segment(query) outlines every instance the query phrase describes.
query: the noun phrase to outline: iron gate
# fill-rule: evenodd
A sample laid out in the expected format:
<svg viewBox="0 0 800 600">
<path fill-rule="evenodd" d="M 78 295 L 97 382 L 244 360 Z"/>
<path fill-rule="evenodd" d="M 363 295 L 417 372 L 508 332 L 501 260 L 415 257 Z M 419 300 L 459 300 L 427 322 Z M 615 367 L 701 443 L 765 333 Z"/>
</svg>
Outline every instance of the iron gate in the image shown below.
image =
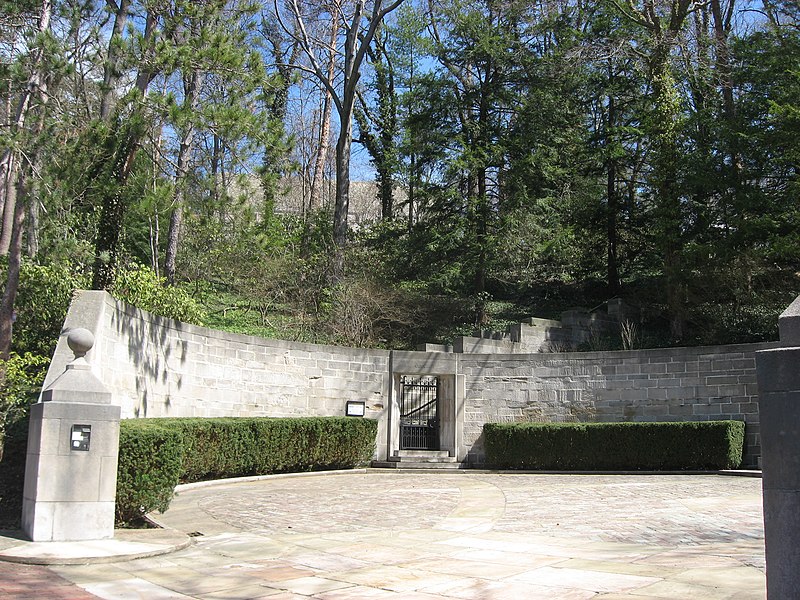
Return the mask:
<svg viewBox="0 0 800 600">
<path fill-rule="evenodd" d="M 400 376 L 400 419 L 401 439 L 400 448 L 404 450 L 439 450 L 438 389 L 438 377 L 420 377 Z"/>
</svg>

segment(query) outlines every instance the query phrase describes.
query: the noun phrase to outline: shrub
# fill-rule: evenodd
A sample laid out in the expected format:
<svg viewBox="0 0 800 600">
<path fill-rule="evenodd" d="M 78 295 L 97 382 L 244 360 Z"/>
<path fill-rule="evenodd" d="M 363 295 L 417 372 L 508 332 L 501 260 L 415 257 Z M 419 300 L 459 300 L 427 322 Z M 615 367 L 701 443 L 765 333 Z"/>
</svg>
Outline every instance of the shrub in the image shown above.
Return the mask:
<svg viewBox="0 0 800 600">
<path fill-rule="evenodd" d="M 135 521 L 152 510 L 165 511 L 169 505 L 175 485 L 180 481 L 188 482 L 210 479 L 274 473 L 346 468 L 366 464 L 373 456 L 378 423 L 374 420 L 339 417 L 318 417 L 314 418 L 167 418 L 123 420 L 121 424 L 116 506 L 116 521 L 123 523 Z"/>
<path fill-rule="evenodd" d="M 27 415 L 30 404 L 35 401 L 45 377 L 50 358 L 29 353 L 22 355 L 12 352 L 8 359 L 4 361 L 0 360 L 0 460 L 3 454 L 3 435 L 7 423 Z"/>
<path fill-rule="evenodd" d="M 487 463 L 498 468 L 556 470 L 698 470 L 735 468 L 741 463 L 744 440 L 744 421 L 709 421 L 704 422 L 636 423 L 543 423 L 485 424 L 484 431 Z"/>
<path fill-rule="evenodd" d="M 166 285 L 166 280 L 157 276 L 150 268 L 135 264 L 132 268 L 119 268 L 113 288 L 110 291 L 115 298 L 122 300 L 132 305 L 157 315 L 193 324 L 202 325 L 205 317 L 204 312 L 198 303 L 185 291 L 178 287 Z"/>
<path fill-rule="evenodd" d="M 19 289 L 15 305 L 15 320 L 13 330 L 12 349 L 21 354 L 28 352 L 47 357 L 52 356 L 69 307 L 76 289 L 85 289 L 89 283 L 87 277 L 74 268 L 57 264 L 41 265 L 25 260 L 21 265 Z"/>
<path fill-rule="evenodd" d="M 123 420 L 120 424 L 119 458 L 117 476 L 116 501 L 116 519 L 118 523 L 127 523 L 140 519 L 147 513 L 154 510 L 163 511 L 168 507 L 179 479 L 184 451 L 181 431 L 155 423 L 150 420 Z"/>
<path fill-rule="evenodd" d="M 166 511 L 178 482 L 272 473 L 349 468 L 370 462 L 375 448 L 377 420 L 338 417 L 313 418 L 231 418 L 205 419 L 199 418 L 129 419 L 121 420 L 116 493 L 116 521 L 120 524 L 135 522 L 151 511 Z M 28 425 L 27 414 L 10 425 L 5 440 L 5 455 L 0 462 L 0 527 L 18 527 L 21 508 Z"/>
<path fill-rule="evenodd" d="M 368 463 L 373 455 L 377 430 L 377 421 L 342 417 L 312 417 L 308 418 L 225 418 L 205 419 L 201 418 L 151 419 L 154 423 L 182 432 L 184 454 L 181 479 L 187 481 L 271 473 L 349 468 Z"/>
</svg>

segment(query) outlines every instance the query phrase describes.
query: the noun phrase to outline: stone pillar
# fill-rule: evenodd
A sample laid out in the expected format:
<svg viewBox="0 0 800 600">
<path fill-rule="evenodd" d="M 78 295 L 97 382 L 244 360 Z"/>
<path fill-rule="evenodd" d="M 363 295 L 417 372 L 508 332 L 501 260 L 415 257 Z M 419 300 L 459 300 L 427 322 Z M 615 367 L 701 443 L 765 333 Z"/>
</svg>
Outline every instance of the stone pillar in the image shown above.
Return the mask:
<svg viewBox="0 0 800 600">
<path fill-rule="evenodd" d="M 62 374 L 43 391 L 41 401 L 31 407 L 24 489 L 22 523 L 24 533 L 33 541 L 73 541 L 113 538 L 119 432 L 120 407 L 111 404 L 112 395 L 95 375 L 84 357 L 94 343 L 93 335 L 87 329 L 73 329 L 68 336 L 68 343 L 75 357 Z"/>
<path fill-rule="evenodd" d="M 767 598 L 774 600 L 781 600 L 795 597 L 800 589 L 800 480 L 800 297 L 798 297 L 778 319 L 782 347 L 757 352 L 756 356 L 762 460 L 762 478 L 767 580 Z"/>
</svg>

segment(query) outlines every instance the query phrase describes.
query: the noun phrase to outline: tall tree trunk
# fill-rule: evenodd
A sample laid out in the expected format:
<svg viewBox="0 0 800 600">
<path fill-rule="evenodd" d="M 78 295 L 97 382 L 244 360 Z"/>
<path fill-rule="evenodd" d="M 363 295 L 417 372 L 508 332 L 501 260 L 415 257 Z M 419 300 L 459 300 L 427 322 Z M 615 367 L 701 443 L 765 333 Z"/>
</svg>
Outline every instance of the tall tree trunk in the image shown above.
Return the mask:
<svg viewBox="0 0 800 600">
<path fill-rule="evenodd" d="M 655 64 L 653 83 L 653 99 L 658 115 L 659 124 L 654 134 L 653 179 L 657 204 L 656 208 L 658 237 L 664 261 L 664 273 L 667 302 L 672 339 L 676 341 L 682 340 L 686 332 L 686 293 L 685 268 L 683 263 L 682 222 L 682 212 L 679 194 L 677 187 L 679 156 L 674 120 L 678 112 L 678 107 L 673 106 L 670 96 L 674 83 L 669 70 L 669 65 L 665 57 Z"/>
<path fill-rule="evenodd" d="M 31 198 L 29 202 L 28 211 L 27 244 L 27 249 L 26 253 L 29 258 L 34 258 L 38 255 L 39 249 L 40 203 L 37 198 Z"/>
<path fill-rule="evenodd" d="M 16 209 L 16 182 L 18 174 L 18 161 L 17 157 L 13 151 L 9 149 L 5 152 L 3 157 L 2 172 L 3 178 L 0 192 L 3 192 L 3 208 L 0 233 L 0 256 L 7 256 L 9 252 L 13 230 L 14 217 Z"/>
<path fill-rule="evenodd" d="M 3 209 L 2 231 L 0 231 L 0 256 L 8 255 L 13 233 L 13 225 L 16 208 L 9 195 L 9 191 L 16 186 L 19 166 L 19 160 L 13 147 L 7 147 L 0 156 L 0 194 L 4 197 L 0 198 Z M 29 76 L 25 88 L 20 95 L 13 117 L 11 125 L 11 132 L 18 133 L 23 130 L 34 96 L 46 90 L 45 74 L 43 67 L 45 49 L 43 41 L 33 52 Z M 49 32 L 52 10 L 52 0 L 42 0 L 37 31 L 41 36 Z"/>
<path fill-rule="evenodd" d="M 726 119 L 732 123 L 736 117 L 730 50 L 728 40 L 730 29 L 731 19 L 734 9 L 735 0 L 729 0 L 730 4 L 727 12 L 723 13 L 720 0 L 711 0 L 711 7 L 713 19 L 716 50 L 716 64 L 723 101 L 723 113 Z"/>
<path fill-rule="evenodd" d="M 338 15 L 334 12 L 331 22 L 331 29 L 329 41 L 330 47 L 327 76 L 329 85 L 322 85 L 323 95 L 323 105 L 320 126 L 319 142 L 315 156 L 313 171 L 313 177 L 310 192 L 309 207 L 312 212 L 322 205 L 322 194 L 325 165 L 330 145 L 330 137 L 332 106 L 332 95 L 330 89 L 334 83 L 336 63 L 336 42 L 338 35 Z"/>
<path fill-rule="evenodd" d="M 131 0 L 120 0 L 118 5 L 109 0 L 107 4 L 115 11 L 115 17 L 111 35 L 108 42 L 107 56 L 104 66 L 103 82 L 101 87 L 100 120 L 106 121 L 110 118 L 113 102 L 114 84 L 118 78 L 119 47 L 122 34 L 129 15 Z"/>
<path fill-rule="evenodd" d="M 32 194 L 25 194 L 30 196 L 27 199 L 28 219 L 26 232 L 27 254 L 28 258 L 34 258 L 39 252 L 40 200 Z M 35 150 L 33 154 L 30 156 L 31 164 L 30 170 L 32 174 L 41 171 L 41 163 L 42 159 L 39 151 Z M 46 113 L 41 109 L 36 126 L 35 132 L 35 136 L 40 136 L 44 130 Z M 41 96 L 41 105 L 44 106 L 47 102 L 46 94 Z"/>
<path fill-rule="evenodd" d="M 153 8 L 147 12 L 143 43 L 146 48 L 145 63 L 138 71 L 135 86 L 139 95 L 134 101 L 133 116 L 118 121 L 109 135 L 121 141 L 115 149 L 113 163 L 111 167 L 113 189 L 109 191 L 103 200 L 95 243 L 95 258 L 92 282 L 92 289 L 109 289 L 114 283 L 116 266 L 125 208 L 124 189 L 132 169 L 137 150 L 144 133 L 140 120 L 147 90 L 155 74 L 151 69 L 148 59 L 152 58 L 153 44 L 158 17 Z"/>
<path fill-rule="evenodd" d="M 410 154 L 409 166 L 408 197 L 408 204 L 407 227 L 409 233 L 413 232 L 414 220 L 414 204 L 416 199 L 417 177 L 417 158 L 416 154 L 413 150 Z M 413 139 L 412 141 L 412 148 L 413 146 Z"/>
<path fill-rule="evenodd" d="M 618 250 L 617 217 L 619 210 L 619 202 L 616 184 L 617 172 L 617 160 L 613 155 L 611 146 L 613 142 L 612 137 L 616 122 L 616 114 L 615 99 L 613 95 L 609 94 L 608 99 L 608 106 L 607 123 L 605 135 L 605 142 L 607 154 L 606 179 L 607 204 L 606 208 L 607 250 L 607 282 L 609 295 L 614 296 L 620 292 L 620 284 L 618 264 Z M 609 77 L 613 79 L 612 68 L 609 64 Z"/>
<path fill-rule="evenodd" d="M 170 221 L 165 259 L 165 276 L 170 286 L 175 284 L 176 261 L 183 220 L 183 213 L 186 200 L 186 190 L 189 160 L 193 149 L 195 128 L 192 119 L 196 110 L 203 78 L 202 74 L 195 67 L 188 78 L 185 89 L 185 107 L 191 113 L 188 118 L 186 127 L 181 140 L 176 164 L 174 206 L 171 216 Z"/>
<path fill-rule="evenodd" d="M 178 200 L 171 214 L 167 237 L 167 244 L 165 256 L 165 266 L 164 270 L 166 279 L 169 285 L 175 285 L 176 259 L 180 234 L 183 222 L 183 209 L 182 200 Z M 176 195 L 184 196 L 182 193 L 176 192 Z"/>
<path fill-rule="evenodd" d="M 8 263 L 5 285 L 0 303 L 0 359 L 5 360 L 9 358 L 13 332 L 15 306 L 19 285 L 21 263 L 23 231 L 25 216 L 26 177 L 32 165 L 22 165 L 20 155 L 10 148 L 4 154 L 2 160 L 5 169 L 0 165 L 0 187 L 5 192 L 1 254 L 8 255 Z M 21 94 L 14 117 L 13 131 L 21 132 L 24 127 L 34 96 L 39 96 L 42 108 L 47 103 L 47 84 L 42 66 L 44 55 L 43 43 L 35 51 L 30 74 L 26 88 Z M 42 0 L 38 32 L 43 35 L 49 30 L 52 7 L 51 0 Z M 44 124 L 44 114 L 39 119 L 34 135 L 40 134 Z M 1 369 L 0 379 L 5 380 L 5 369 Z M 6 211 L 10 216 L 10 222 L 6 221 Z M 30 160 L 35 161 L 36 157 L 32 153 Z"/>
<path fill-rule="evenodd" d="M 342 126 L 337 142 L 336 155 L 336 201 L 334 209 L 334 220 L 333 239 L 336 246 L 334 260 L 334 277 L 338 278 L 343 275 L 344 267 L 344 249 L 347 241 L 348 231 L 348 221 L 350 178 L 349 174 L 352 137 L 352 122 L 348 119 Z"/>
<path fill-rule="evenodd" d="M 22 248 L 22 232 L 24 225 L 25 209 L 23 201 L 15 202 L 15 208 L 8 257 L 8 264 L 5 288 L 0 303 L 0 361 L 9 359 L 13 330 L 15 303 L 19 285 Z M 16 197 L 25 197 L 25 169 L 20 169 L 14 191 Z M 3 379 L 6 374 L 2 372 Z"/>
<path fill-rule="evenodd" d="M 671 73 L 670 54 L 676 38 L 684 27 L 688 14 L 700 6 L 693 0 L 672 0 L 667 14 L 662 16 L 659 10 L 660 3 L 655 0 L 643 0 L 641 10 L 630 0 L 623 6 L 621 0 L 613 0 L 622 13 L 647 29 L 650 36 L 651 48 L 647 61 L 651 79 L 651 102 L 653 109 L 650 135 L 652 151 L 651 165 L 652 173 L 651 177 L 656 213 L 656 239 L 663 258 L 663 270 L 666 299 L 672 337 L 676 341 L 684 338 L 686 331 L 686 311 L 687 293 L 682 234 L 682 211 L 678 185 L 678 172 L 680 159 L 678 121 L 681 111 L 674 89 L 676 85 Z"/>
<path fill-rule="evenodd" d="M 488 267 L 488 247 L 489 215 L 490 211 L 487 193 L 487 171 L 485 167 L 479 169 L 475 178 L 476 182 L 476 241 L 478 248 L 478 253 L 475 268 L 474 290 L 477 295 L 482 296 L 486 289 L 486 279 Z M 485 303 L 481 300 L 478 317 L 478 324 L 485 324 L 487 320 Z"/>
</svg>

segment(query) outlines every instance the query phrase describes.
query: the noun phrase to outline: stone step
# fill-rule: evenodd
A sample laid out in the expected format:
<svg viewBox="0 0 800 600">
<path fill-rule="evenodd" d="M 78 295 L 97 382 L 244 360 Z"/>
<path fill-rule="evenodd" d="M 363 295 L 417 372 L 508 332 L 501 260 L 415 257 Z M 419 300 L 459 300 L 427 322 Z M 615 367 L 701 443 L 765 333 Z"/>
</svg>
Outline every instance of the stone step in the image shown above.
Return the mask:
<svg viewBox="0 0 800 600">
<path fill-rule="evenodd" d="M 406 458 L 451 458 L 448 450 L 424 450 L 416 449 L 414 450 L 400 450 L 395 452 L 395 457 Z"/>
<path fill-rule="evenodd" d="M 398 463 L 400 462 L 409 463 L 439 463 L 444 464 L 457 462 L 455 457 L 405 457 L 393 456 L 386 459 L 390 462 Z"/>
<path fill-rule="evenodd" d="M 391 459 L 387 461 L 373 461 L 371 465 L 374 468 L 403 469 L 446 470 L 455 470 L 467 468 L 465 464 L 454 461 L 450 462 L 414 462 L 406 460 L 400 461 L 392 461 Z"/>
</svg>

